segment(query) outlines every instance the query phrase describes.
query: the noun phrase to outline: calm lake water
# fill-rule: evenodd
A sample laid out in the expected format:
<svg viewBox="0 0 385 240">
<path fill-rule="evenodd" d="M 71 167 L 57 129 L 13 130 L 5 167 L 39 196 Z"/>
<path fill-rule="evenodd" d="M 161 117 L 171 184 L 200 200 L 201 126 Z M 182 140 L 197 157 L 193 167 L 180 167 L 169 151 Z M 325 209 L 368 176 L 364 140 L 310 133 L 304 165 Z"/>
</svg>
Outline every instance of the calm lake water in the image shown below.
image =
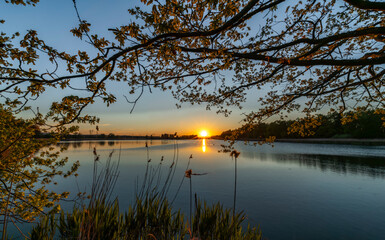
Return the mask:
<svg viewBox="0 0 385 240">
<path fill-rule="evenodd" d="M 273 240 L 302 239 L 385 239 L 385 146 L 368 146 L 321 144 L 283 143 L 275 143 L 274 148 L 267 145 L 253 147 L 241 143 L 235 146 L 241 153 L 238 164 L 237 210 L 244 210 L 251 224 L 260 226 L 265 238 Z M 163 155 L 162 169 L 164 177 L 173 161 L 177 161 L 177 166 L 168 196 L 173 198 L 183 177 L 191 154 L 192 158 L 189 167 L 196 173 L 208 173 L 202 176 L 192 176 L 193 191 L 200 198 L 210 203 L 221 201 L 225 207 L 232 207 L 234 184 L 234 160 L 226 153 L 217 153 L 221 148 L 222 141 L 212 140 L 187 140 L 171 141 L 158 140 L 148 141 L 148 150 L 145 146 L 145 140 L 135 141 L 114 141 L 68 142 L 69 147 L 65 154 L 72 161 L 79 160 L 81 164 L 78 177 L 60 181 L 55 190 L 76 192 L 80 190 L 89 189 L 92 178 L 94 146 L 101 157 L 98 166 L 102 167 L 110 152 L 114 149 L 113 161 L 118 161 L 119 151 L 121 156 L 119 168 L 120 174 L 115 189 L 115 193 L 122 208 L 126 208 L 134 200 L 136 186 L 141 186 L 147 164 L 147 153 L 151 160 L 150 166 L 157 168 Z M 187 216 L 189 207 L 189 183 L 185 179 L 173 205 L 176 209 L 181 208 Z"/>
</svg>

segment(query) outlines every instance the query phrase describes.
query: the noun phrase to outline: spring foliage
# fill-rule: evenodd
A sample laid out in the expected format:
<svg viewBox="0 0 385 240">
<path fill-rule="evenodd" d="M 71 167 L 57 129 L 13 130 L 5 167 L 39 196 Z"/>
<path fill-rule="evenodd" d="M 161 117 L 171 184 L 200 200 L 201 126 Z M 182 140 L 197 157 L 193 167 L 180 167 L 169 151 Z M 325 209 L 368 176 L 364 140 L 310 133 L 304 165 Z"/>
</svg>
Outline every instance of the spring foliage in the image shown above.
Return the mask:
<svg viewBox="0 0 385 240">
<path fill-rule="evenodd" d="M 66 157 L 62 159 L 59 156 L 60 150 L 47 146 L 56 142 L 56 138 L 42 139 L 35 138 L 43 121 L 37 117 L 30 120 L 17 119 L 10 110 L 0 106 L 0 209 L 1 222 L 3 225 L 2 233 L 4 238 L 6 234 L 7 224 L 25 222 L 32 222 L 45 211 L 49 210 L 56 211 L 60 210 L 59 200 L 67 197 L 69 192 L 58 193 L 48 190 L 45 185 L 52 183 L 56 183 L 57 177 L 67 177 L 76 171 L 79 163 L 76 163 L 66 171 L 62 169 L 67 161 Z"/>
<path fill-rule="evenodd" d="M 380 108 L 384 105 L 382 93 L 385 57 L 384 48 L 385 24 L 384 3 L 360 0 L 333 1 L 319 0 L 290 1 L 280 0 L 203 0 L 167 0 L 163 1 L 141 0 L 137 7 L 128 10 L 132 20 L 120 26 L 110 28 L 113 39 L 93 32 L 92 24 L 82 17 L 74 0 L 74 8 L 78 15 L 79 25 L 70 30 L 74 36 L 92 45 L 94 51 L 81 51 L 71 54 L 60 50 L 40 39 L 37 31 L 29 30 L 23 37 L 18 33 L 1 35 L 0 68 L 1 92 L 9 105 L 22 105 L 30 97 L 40 97 L 48 88 L 71 89 L 72 94 L 52 104 L 47 116 L 59 125 L 76 122 L 96 122 L 97 118 L 82 114 L 85 107 L 100 98 L 108 106 L 116 101 L 115 93 L 110 92 L 105 83 L 111 81 L 122 82 L 128 92 L 140 97 L 143 92 L 155 88 L 170 92 L 181 102 L 205 104 L 209 110 L 212 106 L 227 115 L 233 107 L 241 107 L 250 96 L 256 96 L 255 110 L 245 115 L 245 124 L 252 124 L 272 115 L 290 113 L 294 111 L 309 113 L 327 107 L 340 112 L 358 106 Z M 51 70 L 44 71 L 34 66 L 43 55 L 53 64 Z M 36 4 L 39 0 L 11 0 L 12 4 Z M 67 74 L 57 76 L 58 70 L 64 70 Z M 82 88 L 77 85 L 84 82 Z M 15 43 L 21 38 L 20 44 Z"/>
</svg>

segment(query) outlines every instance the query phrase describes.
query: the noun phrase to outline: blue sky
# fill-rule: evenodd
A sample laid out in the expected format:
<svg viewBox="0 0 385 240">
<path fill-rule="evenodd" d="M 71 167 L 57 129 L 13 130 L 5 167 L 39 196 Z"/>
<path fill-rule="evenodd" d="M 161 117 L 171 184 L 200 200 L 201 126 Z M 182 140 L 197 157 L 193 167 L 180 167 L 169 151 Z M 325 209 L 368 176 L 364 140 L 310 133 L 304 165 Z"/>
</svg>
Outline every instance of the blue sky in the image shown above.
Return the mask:
<svg viewBox="0 0 385 240">
<path fill-rule="evenodd" d="M 242 118 L 240 113 L 250 111 L 253 104 L 249 104 L 241 111 L 234 109 L 234 113 L 228 117 L 218 115 L 213 111 L 206 111 L 204 106 L 200 106 L 184 104 L 181 109 L 176 109 L 176 102 L 169 92 L 162 92 L 155 90 L 152 94 L 148 93 L 143 95 L 132 114 L 130 112 L 132 106 L 126 102 L 124 95 L 128 95 L 129 88 L 123 88 L 118 85 L 112 84 L 109 88 L 110 92 L 114 93 L 118 101 L 108 108 L 104 105 L 99 103 L 87 108 L 86 113 L 99 116 L 101 120 L 99 127 L 102 133 L 142 135 L 158 135 L 162 133 L 196 134 L 203 129 L 207 129 L 210 134 L 218 134 L 225 130 L 238 127 Z M 78 48 L 85 50 L 91 49 L 83 42 L 72 36 L 70 29 L 77 26 L 78 22 L 72 0 L 41 0 L 36 7 L 26 6 L 26 7 L 0 3 L 0 16 L 7 22 L 1 26 L 1 31 L 9 33 L 19 31 L 22 35 L 30 28 L 38 31 L 40 38 L 44 39 L 48 44 L 60 49 L 70 52 L 77 52 Z M 136 0 L 117 0 L 113 1 L 103 0 L 78 0 L 78 7 L 81 17 L 92 24 L 92 31 L 100 35 L 111 36 L 107 29 L 127 23 L 131 19 L 127 9 L 141 3 Z M 34 108 L 38 107 L 42 110 L 48 109 L 49 103 L 71 93 L 70 91 L 62 92 L 55 89 L 50 89 L 41 98 L 30 105 Z M 80 127 L 82 133 L 88 133 L 94 126 L 85 125 Z M 250 97 L 250 102 L 254 101 Z"/>
</svg>

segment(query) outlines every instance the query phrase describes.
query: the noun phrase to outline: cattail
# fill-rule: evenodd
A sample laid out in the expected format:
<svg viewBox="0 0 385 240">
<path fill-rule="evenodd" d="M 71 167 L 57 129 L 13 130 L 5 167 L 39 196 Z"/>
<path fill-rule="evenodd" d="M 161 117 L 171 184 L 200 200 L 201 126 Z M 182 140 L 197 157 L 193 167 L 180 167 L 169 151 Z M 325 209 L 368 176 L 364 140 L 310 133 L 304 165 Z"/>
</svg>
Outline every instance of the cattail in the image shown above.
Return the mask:
<svg viewBox="0 0 385 240">
<path fill-rule="evenodd" d="M 237 186 L 237 159 L 241 153 L 234 149 L 230 154 L 231 157 L 234 157 L 235 161 L 234 176 L 234 193 L 233 210 L 233 219 L 235 215 L 236 203 Z"/>
<path fill-rule="evenodd" d="M 192 172 L 191 168 L 190 170 L 189 168 L 186 172 L 185 170 L 185 177 L 187 178 L 191 178 Z"/>
<path fill-rule="evenodd" d="M 240 154 L 241 153 L 236 150 L 233 150 L 230 154 L 231 157 L 238 158 Z"/>
</svg>

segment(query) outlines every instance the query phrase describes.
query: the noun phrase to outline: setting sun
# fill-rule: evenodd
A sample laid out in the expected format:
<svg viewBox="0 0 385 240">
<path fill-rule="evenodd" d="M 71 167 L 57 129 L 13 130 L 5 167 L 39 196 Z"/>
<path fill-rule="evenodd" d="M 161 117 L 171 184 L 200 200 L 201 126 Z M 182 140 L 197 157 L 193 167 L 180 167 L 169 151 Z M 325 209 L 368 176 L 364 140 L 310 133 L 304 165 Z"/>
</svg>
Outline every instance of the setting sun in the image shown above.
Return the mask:
<svg viewBox="0 0 385 240">
<path fill-rule="evenodd" d="M 208 136 L 208 132 L 206 130 L 202 130 L 199 135 L 201 136 L 199 137 L 207 137 Z"/>
</svg>

